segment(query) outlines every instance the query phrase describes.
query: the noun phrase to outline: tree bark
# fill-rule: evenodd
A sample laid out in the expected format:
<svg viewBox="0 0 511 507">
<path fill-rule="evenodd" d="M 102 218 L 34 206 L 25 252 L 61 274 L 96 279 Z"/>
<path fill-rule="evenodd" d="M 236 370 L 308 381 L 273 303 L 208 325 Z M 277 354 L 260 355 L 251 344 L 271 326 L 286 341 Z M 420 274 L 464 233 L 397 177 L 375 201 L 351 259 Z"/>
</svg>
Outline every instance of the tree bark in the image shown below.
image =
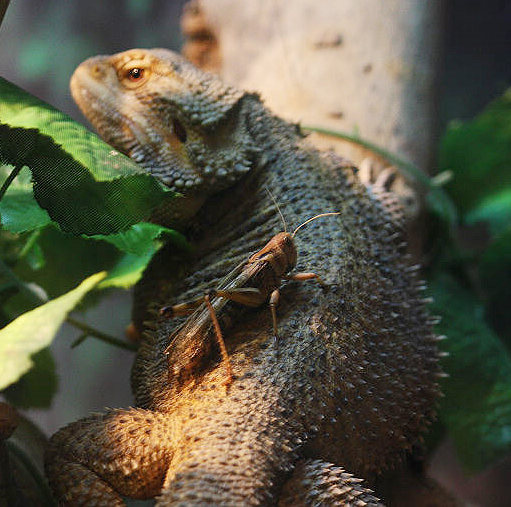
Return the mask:
<svg viewBox="0 0 511 507">
<path fill-rule="evenodd" d="M 0 0 L 0 25 L 1 25 L 6 11 L 9 4 L 9 0 Z"/>
<path fill-rule="evenodd" d="M 196 0 L 184 20 L 184 31 L 192 40 L 184 49 L 190 58 L 203 67 L 218 69 L 224 79 L 242 88 L 260 92 L 267 105 L 280 116 L 292 121 L 353 133 L 405 158 L 424 170 L 430 170 L 434 156 L 437 67 L 442 13 L 442 0 L 321 0 L 263 0 L 255 1 L 233 0 Z M 358 164 L 368 153 L 352 144 L 335 142 L 337 151 Z M 202 61 L 197 60 L 197 38 L 193 41 L 193 33 L 204 35 L 209 27 L 209 37 L 202 37 Z M 325 139 L 315 134 L 312 140 L 321 147 L 330 147 L 335 143 L 331 136 Z"/>
</svg>

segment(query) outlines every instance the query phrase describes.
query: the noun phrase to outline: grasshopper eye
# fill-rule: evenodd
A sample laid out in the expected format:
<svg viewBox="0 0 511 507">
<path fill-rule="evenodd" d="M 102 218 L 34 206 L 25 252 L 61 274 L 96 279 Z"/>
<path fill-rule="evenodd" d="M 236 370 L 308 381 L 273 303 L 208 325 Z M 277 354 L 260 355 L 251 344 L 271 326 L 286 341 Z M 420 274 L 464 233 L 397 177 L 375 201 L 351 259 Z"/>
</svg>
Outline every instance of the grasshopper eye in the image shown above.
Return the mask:
<svg viewBox="0 0 511 507">
<path fill-rule="evenodd" d="M 139 81 L 144 77 L 145 71 L 143 68 L 136 67 L 131 69 L 127 72 L 127 77 L 131 82 L 135 82 Z"/>
</svg>

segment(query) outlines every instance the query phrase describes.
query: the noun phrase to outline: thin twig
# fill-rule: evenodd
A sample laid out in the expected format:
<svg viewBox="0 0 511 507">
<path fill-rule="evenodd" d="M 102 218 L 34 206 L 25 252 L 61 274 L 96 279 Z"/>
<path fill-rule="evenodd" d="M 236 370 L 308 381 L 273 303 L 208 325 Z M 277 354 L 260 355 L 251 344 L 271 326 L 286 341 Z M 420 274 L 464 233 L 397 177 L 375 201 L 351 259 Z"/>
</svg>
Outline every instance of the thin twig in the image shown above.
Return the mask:
<svg viewBox="0 0 511 507">
<path fill-rule="evenodd" d="M 73 318 L 68 316 L 66 320 L 69 324 L 83 331 L 88 335 L 96 338 L 108 343 L 131 351 L 136 350 L 138 347 L 134 344 L 129 343 L 107 334 L 92 327 Z M 38 305 L 45 304 L 48 300 L 43 298 L 40 294 L 29 285 L 20 280 L 12 270 L 0 259 L 0 272 L 3 272 L 10 282 L 14 285 L 26 296 Z"/>
<path fill-rule="evenodd" d="M 75 327 L 83 331 L 88 336 L 93 337 L 102 341 L 121 348 L 132 351 L 136 351 L 138 347 L 134 344 L 121 340 L 115 337 L 103 332 L 96 329 L 72 317 L 68 316 L 66 319 L 66 322 Z"/>
<path fill-rule="evenodd" d="M 432 187 L 429 177 L 413 164 L 402 159 L 394 154 L 371 142 L 354 135 L 349 134 L 344 132 L 316 126 L 304 126 L 303 129 L 335 137 L 351 142 L 369 150 L 382 157 L 392 165 L 395 165 L 403 169 L 409 177 L 419 182 L 428 188 Z"/>
<path fill-rule="evenodd" d="M 37 229 L 33 231 L 32 231 L 24 245 L 20 251 L 17 257 L 18 261 L 27 255 L 35 244 L 41 233 L 41 229 Z"/>
<path fill-rule="evenodd" d="M 87 339 L 89 335 L 87 333 L 83 333 L 71 344 L 71 348 L 75 348 L 80 345 Z"/>
<path fill-rule="evenodd" d="M 23 165 L 21 164 L 15 166 L 2 185 L 0 189 L 0 201 L 1 201 L 8 188 L 12 182 L 19 173 L 23 167 Z"/>
<path fill-rule="evenodd" d="M 48 302 L 48 299 L 41 296 L 41 294 L 28 284 L 19 279 L 15 273 L 0 259 L 0 270 L 10 282 L 16 286 L 25 296 L 36 304 L 36 305 L 40 305 Z"/>
</svg>

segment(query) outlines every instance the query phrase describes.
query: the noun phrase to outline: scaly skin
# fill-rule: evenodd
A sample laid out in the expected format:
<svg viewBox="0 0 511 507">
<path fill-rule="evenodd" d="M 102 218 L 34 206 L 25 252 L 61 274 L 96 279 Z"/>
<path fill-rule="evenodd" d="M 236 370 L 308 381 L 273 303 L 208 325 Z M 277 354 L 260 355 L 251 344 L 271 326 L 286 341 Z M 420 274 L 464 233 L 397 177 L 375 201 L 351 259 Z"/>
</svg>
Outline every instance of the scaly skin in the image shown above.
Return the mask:
<svg viewBox="0 0 511 507">
<path fill-rule="evenodd" d="M 107 411 L 66 426 L 53 436 L 46 457 L 47 474 L 57 499 L 67 505 L 123 505 L 120 496 L 157 497 L 157 505 L 196 504 L 247 505 L 277 504 L 286 505 L 378 505 L 378 500 L 350 474 L 371 480 L 387 467 L 397 465 L 432 419 L 440 373 L 433 323 L 420 296 L 420 283 L 403 250 L 402 229 L 391 220 L 391 213 L 358 181 L 350 165 L 330 154 L 321 154 L 305 142 L 298 128 L 272 116 L 254 94 L 241 93 L 202 73 L 168 50 L 134 50 L 109 57 L 97 57 L 81 64 L 72 80 L 72 91 L 81 108 L 107 141 L 135 158 L 154 174 L 173 174 L 166 181 L 185 194 L 182 205 L 188 218 L 204 202 L 187 230 L 195 255 L 183 261 L 170 245 L 156 256 L 136 294 L 139 302 L 146 296 L 159 304 L 174 304 L 200 295 L 283 228 L 267 189 L 274 195 L 290 228 L 321 212 L 340 211 L 341 215 L 322 219 L 300 230 L 296 238 L 298 256 L 297 271 L 314 271 L 330 286 L 325 290 L 315 283 L 288 282 L 283 286 L 278 311 L 280 340 L 272 339 L 270 313 L 266 308 L 238 311 L 239 317 L 225 337 L 236 379 L 227 391 L 222 385 L 226 373 L 216 352 L 207 368 L 188 384 L 170 383 L 163 351 L 179 319 L 155 321 L 141 343 L 131 376 L 137 408 Z M 162 282 L 158 267 L 164 266 L 169 253 L 182 267 Z M 126 78 L 128 69 L 144 67 L 144 76 L 136 86 Z"/>
</svg>

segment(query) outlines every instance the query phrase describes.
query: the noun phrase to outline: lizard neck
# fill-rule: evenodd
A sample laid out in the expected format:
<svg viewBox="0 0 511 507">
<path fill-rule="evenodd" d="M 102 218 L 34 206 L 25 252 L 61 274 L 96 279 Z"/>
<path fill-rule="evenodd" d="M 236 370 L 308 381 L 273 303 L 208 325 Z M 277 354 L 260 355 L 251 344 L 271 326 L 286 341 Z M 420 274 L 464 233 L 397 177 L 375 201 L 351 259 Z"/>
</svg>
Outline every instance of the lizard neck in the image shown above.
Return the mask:
<svg viewBox="0 0 511 507">
<path fill-rule="evenodd" d="M 252 143 L 260 149 L 252 170 L 231 187 L 210 197 L 197 215 L 188 233 L 192 241 L 197 243 L 197 256 L 203 256 L 212 250 L 233 242 L 236 237 L 246 239 L 245 256 L 247 249 L 260 247 L 273 235 L 284 230 L 286 226 L 282 221 L 278 208 L 280 208 L 289 228 L 300 223 L 315 212 L 313 204 L 308 204 L 307 191 L 309 172 L 308 168 L 318 166 L 319 153 L 307 144 L 298 125 L 288 123 L 272 115 L 257 98 L 251 96 L 246 99 L 241 111 L 245 116 L 245 124 Z M 300 190 L 303 203 L 303 211 L 296 216 L 296 203 Z"/>
<path fill-rule="evenodd" d="M 221 184 L 217 187 L 216 183 L 208 186 L 191 186 L 181 192 L 182 196 L 165 208 L 161 214 L 154 217 L 155 221 L 170 223 L 172 227 L 182 230 L 191 225 L 191 230 L 195 231 L 195 236 L 201 235 L 204 229 L 209 229 L 225 215 L 240 212 L 244 207 L 251 211 L 249 196 L 258 185 L 257 181 L 267 186 L 265 174 L 274 167 L 284 166 L 295 167 L 304 159 L 304 152 L 298 153 L 298 147 L 304 136 L 297 125 L 293 125 L 273 116 L 264 106 L 257 95 L 246 93 L 228 115 L 229 132 L 227 137 L 235 136 L 229 144 L 235 146 L 236 157 L 244 160 L 244 165 L 250 165 L 250 171 L 238 171 L 239 164 L 232 164 L 228 170 L 226 180 L 232 181 L 230 185 Z M 221 146 L 225 143 L 226 127 L 223 126 L 203 144 L 208 146 L 209 159 L 205 154 L 201 160 L 207 160 L 212 167 L 220 166 L 229 168 L 229 164 L 224 164 L 224 154 L 213 146 Z M 166 157 L 159 157 L 159 166 L 169 172 L 173 160 L 165 161 Z M 270 206 L 272 200 L 267 191 L 263 196 Z M 268 188 L 273 193 L 274 189 Z"/>
</svg>

